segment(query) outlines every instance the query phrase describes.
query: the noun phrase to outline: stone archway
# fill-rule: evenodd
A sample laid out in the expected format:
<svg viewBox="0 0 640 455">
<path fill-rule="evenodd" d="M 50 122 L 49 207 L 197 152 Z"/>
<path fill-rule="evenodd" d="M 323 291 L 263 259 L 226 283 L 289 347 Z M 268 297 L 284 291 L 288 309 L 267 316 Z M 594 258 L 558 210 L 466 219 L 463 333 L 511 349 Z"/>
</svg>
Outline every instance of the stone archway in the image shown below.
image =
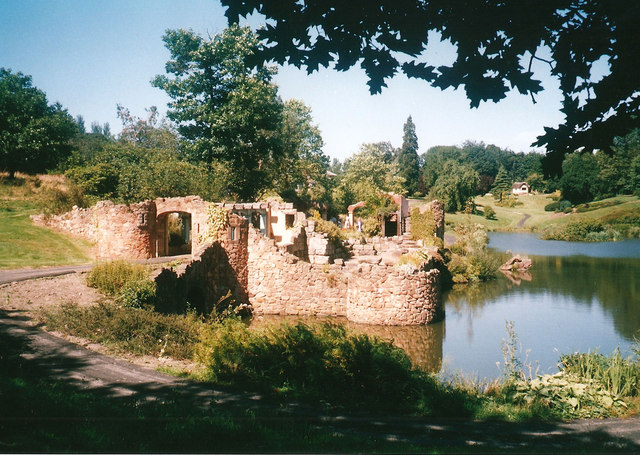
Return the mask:
<svg viewBox="0 0 640 455">
<path fill-rule="evenodd" d="M 156 256 L 173 256 L 192 253 L 192 216 L 190 212 L 177 211 L 158 213 L 156 221 Z"/>
</svg>

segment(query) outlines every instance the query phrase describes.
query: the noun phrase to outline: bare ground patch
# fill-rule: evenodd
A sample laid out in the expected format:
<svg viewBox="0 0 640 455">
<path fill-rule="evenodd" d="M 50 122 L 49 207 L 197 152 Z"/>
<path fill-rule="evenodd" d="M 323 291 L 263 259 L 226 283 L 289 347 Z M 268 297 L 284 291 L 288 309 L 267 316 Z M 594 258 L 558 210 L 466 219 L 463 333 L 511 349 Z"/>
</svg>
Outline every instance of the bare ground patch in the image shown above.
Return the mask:
<svg viewBox="0 0 640 455">
<path fill-rule="evenodd" d="M 65 303 L 76 303 L 81 306 L 94 305 L 111 300 L 93 288 L 87 286 L 85 281 L 86 273 L 75 273 L 58 277 L 42 278 L 0 285 L 0 309 L 8 310 L 21 313 L 30 318 L 30 325 L 38 325 L 38 311 Z M 140 356 L 129 354 L 84 338 L 77 337 L 54 331 L 49 331 L 51 334 L 96 352 L 126 360 L 131 363 L 153 369 L 168 368 L 183 371 L 193 371 L 198 367 L 194 362 L 174 359 L 168 357 Z"/>
</svg>

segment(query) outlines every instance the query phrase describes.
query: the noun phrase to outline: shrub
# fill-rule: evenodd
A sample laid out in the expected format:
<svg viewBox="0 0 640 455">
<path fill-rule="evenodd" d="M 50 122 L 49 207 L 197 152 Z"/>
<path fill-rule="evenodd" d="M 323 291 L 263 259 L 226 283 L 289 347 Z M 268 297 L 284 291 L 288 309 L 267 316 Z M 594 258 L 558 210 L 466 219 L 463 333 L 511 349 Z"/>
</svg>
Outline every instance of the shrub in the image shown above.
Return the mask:
<svg viewBox="0 0 640 455">
<path fill-rule="evenodd" d="M 417 373 L 412 370 L 410 360 L 404 352 L 390 343 L 364 335 L 349 332 L 343 326 L 331 324 L 313 325 L 298 324 L 277 326 L 261 332 L 251 330 L 239 320 L 229 319 L 221 323 L 208 325 L 202 329 L 200 341 L 196 347 L 196 358 L 207 367 L 209 379 L 226 384 L 249 385 L 280 393 L 289 392 L 296 396 L 326 400 L 333 403 L 383 405 L 395 408 L 412 405 L 417 396 Z"/>
<path fill-rule="evenodd" d="M 411 235 L 413 240 L 422 240 L 425 245 L 432 245 L 434 242 L 436 230 L 436 223 L 433 214 L 430 210 L 426 210 L 423 214 L 417 206 L 411 210 Z"/>
<path fill-rule="evenodd" d="M 369 217 L 364 219 L 362 227 L 362 231 L 365 235 L 369 237 L 373 237 L 379 235 L 381 231 L 381 223 L 378 218 L 374 217 Z"/>
<path fill-rule="evenodd" d="M 118 170 L 110 164 L 106 163 L 99 163 L 94 165 L 74 167 L 65 172 L 65 176 L 81 188 L 85 194 L 93 195 L 103 198 L 111 198 L 116 195 L 119 179 Z"/>
<path fill-rule="evenodd" d="M 566 200 L 559 200 L 546 205 L 544 208 L 545 211 L 550 212 L 552 211 L 557 212 L 562 212 L 568 209 L 571 209 L 572 206 L 570 202 Z"/>
<path fill-rule="evenodd" d="M 599 221 L 585 219 L 587 220 L 575 221 L 565 225 L 549 229 L 542 233 L 542 238 L 546 240 L 582 241 L 594 241 L 599 237 L 592 235 L 589 238 L 589 233 L 599 233 L 605 230 L 604 226 Z"/>
<path fill-rule="evenodd" d="M 37 202 L 42 211 L 47 215 L 56 214 L 61 214 L 70 211 L 75 206 L 82 207 L 86 205 L 84 195 L 82 191 L 77 185 L 69 184 L 66 189 L 54 187 L 43 187 L 40 191 Z"/>
<path fill-rule="evenodd" d="M 109 303 L 101 303 L 95 306 L 83 307 L 70 303 L 44 310 L 38 316 L 50 329 L 106 344 L 131 353 L 145 355 L 165 355 L 180 359 L 189 359 L 192 355 L 194 346 L 198 338 L 198 332 L 202 322 L 194 314 L 182 315 L 162 315 L 148 309 L 130 308 Z"/>
<path fill-rule="evenodd" d="M 93 287 L 105 294 L 111 296 L 116 296 L 120 295 L 127 284 L 147 280 L 148 276 L 148 271 L 145 266 L 138 264 L 134 264 L 120 260 L 98 264 L 89 271 L 86 278 L 88 286 Z"/>
<path fill-rule="evenodd" d="M 154 307 L 156 300 L 156 283 L 148 279 L 143 280 L 131 281 L 127 282 L 123 287 L 118 298 L 118 302 L 125 306 L 133 308 L 150 308 Z"/>
<path fill-rule="evenodd" d="M 484 217 L 488 220 L 496 220 L 496 213 L 494 209 L 490 206 L 485 206 L 484 209 Z"/>
</svg>

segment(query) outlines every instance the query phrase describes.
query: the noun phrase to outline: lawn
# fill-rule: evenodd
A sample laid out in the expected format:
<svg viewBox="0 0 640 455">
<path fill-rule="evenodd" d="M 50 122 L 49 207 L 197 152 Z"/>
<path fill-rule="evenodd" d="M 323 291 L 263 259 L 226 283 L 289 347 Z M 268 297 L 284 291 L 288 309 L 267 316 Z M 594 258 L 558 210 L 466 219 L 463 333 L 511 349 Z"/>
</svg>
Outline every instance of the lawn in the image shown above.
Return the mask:
<svg viewBox="0 0 640 455">
<path fill-rule="evenodd" d="M 545 212 L 543 207 L 552 202 L 551 195 L 534 194 L 518 197 L 518 201 L 523 204 L 512 207 L 499 207 L 491 196 L 479 196 L 473 200 L 480 210 L 489 205 L 496 211 L 496 220 L 487 220 L 481 215 L 469 215 L 461 213 L 451 214 L 446 214 L 446 222 L 451 223 L 471 222 L 482 224 L 489 231 L 531 231 L 538 232 L 555 225 L 563 225 L 570 222 L 585 220 L 597 220 L 613 213 L 621 213 L 640 210 L 640 199 L 635 196 L 619 196 L 603 200 L 591 205 L 599 208 L 592 210 L 566 214 L 550 212 Z M 528 217 L 521 227 L 517 225 L 528 215 Z"/>
<path fill-rule="evenodd" d="M 0 269 L 82 264 L 91 262 L 89 251 L 91 246 L 88 242 L 33 225 L 28 215 L 40 213 L 37 203 L 39 191 L 32 186 L 33 182 L 26 179 L 17 178 L 15 182 L 8 182 L 4 179 L 0 179 Z"/>
</svg>

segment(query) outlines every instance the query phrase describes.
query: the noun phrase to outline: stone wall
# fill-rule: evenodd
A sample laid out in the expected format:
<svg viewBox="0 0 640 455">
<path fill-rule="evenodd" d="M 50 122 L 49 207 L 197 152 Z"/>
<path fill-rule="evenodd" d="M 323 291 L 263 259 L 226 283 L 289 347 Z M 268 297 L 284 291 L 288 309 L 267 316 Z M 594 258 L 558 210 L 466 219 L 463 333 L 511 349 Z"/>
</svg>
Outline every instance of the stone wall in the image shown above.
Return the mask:
<svg viewBox="0 0 640 455">
<path fill-rule="evenodd" d="M 224 309 L 231 303 L 231 299 L 223 299 L 230 292 L 236 306 L 248 305 L 247 287 L 248 269 L 247 265 L 248 257 L 247 243 L 248 239 L 247 220 L 232 214 L 229 218 L 229 224 L 221 239 L 212 243 L 201 245 L 190 261 L 179 266 L 176 270 L 168 269 L 163 269 L 155 279 L 158 289 L 158 294 L 163 301 L 161 305 L 166 311 L 182 311 L 188 306 L 204 314 L 210 313 L 212 309 Z"/>
<path fill-rule="evenodd" d="M 60 215 L 53 215 L 47 216 L 42 214 L 38 215 L 32 215 L 31 218 L 34 224 L 46 227 L 81 237 L 92 242 L 96 241 L 96 225 L 94 217 L 94 213 L 95 207 L 89 208 L 79 208 L 75 205 L 72 210 Z"/>
<path fill-rule="evenodd" d="M 346 312 L 346 280 L 342 273 L 342 266 L 335 264 L 318 265 L 303 261 L 291 254 L 281 251 L 273 240 L 260 235 L 255 229 L 249 227 L 248 282 L 248 295 L 254 314 L 308 315 L 329 316 L 344 316 Z"/>
<path fill-rule="evenodd" d="M 117 205 L 109 201 L 101 201 L 94 207 L 94 217 L 96 225 L 95 239 L 98 259 L 144 259 L 155 256 L 156 207 L 153 201 L 149 201 L 128 205 Z"/>
</svg>

